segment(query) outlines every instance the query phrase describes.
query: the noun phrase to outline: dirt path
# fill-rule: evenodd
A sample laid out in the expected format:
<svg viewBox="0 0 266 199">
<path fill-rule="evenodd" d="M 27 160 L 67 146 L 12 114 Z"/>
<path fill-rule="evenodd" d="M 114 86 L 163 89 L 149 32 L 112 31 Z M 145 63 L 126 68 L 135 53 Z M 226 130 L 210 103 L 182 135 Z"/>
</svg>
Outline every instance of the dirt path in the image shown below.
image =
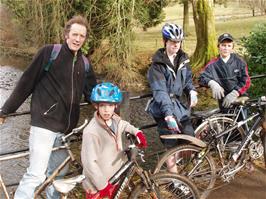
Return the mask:
<svg viewBox="0 0 266 199">
<path fill-rule="evenodd" d="M 246 173 L 241 173 L 239 177 L 238 175 L 235 180 L 234 180 L 230 183 L 218 189 L 213 191 L 208 198 L 209 199 L 266 199 L 266 171 L 265 167 L 255 165 L 255 169 L 256 170 L 251 173 L 245 172 Z"/>
</svg>

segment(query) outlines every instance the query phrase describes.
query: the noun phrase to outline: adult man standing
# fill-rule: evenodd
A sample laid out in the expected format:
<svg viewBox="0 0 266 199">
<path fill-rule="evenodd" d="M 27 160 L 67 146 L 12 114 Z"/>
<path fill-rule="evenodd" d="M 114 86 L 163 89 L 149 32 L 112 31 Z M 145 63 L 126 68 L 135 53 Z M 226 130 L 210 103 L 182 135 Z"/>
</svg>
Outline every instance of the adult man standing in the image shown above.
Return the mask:
<svg viewBox="0 0 266 199">
<path fill-rule="evenodd" d="M 225 33 L 219 36 L 218 41 L 219 56 L 209 62 L 206 66 L 204 70 L 200 75 L 199 80 L 200 85 L 204 86 L 208 86 L 211 88 L 213 97 L 218 100 L 221 111 L 226 111 L 235 100 L 239 96 L 243 95 L 247 90 L 250 86 L 250 78 L 248 74 L 248 67 L 245 61 L 238 56 L 237 54 L 233 53 L 234 44 L 232 35 Z"/>
<path fill-rule="evenodd" d="M 60 164 L 63 158 L 67 155 L 66 151 L 52 152 L 53 146 L 59 145 L 59 138 L 62 134 L 66 134 L 72 130 L 77 124 L 79 119 L 79 105 L 83 93 L 87 101 L 89 100 L 91 91 L 96 84 L 96 79 L 91 65 L 86 69 L 85 63 L 80 50 L 87 37 L 87 28 L 88 24 L 86 19 L 80 16 L 75 16 L 66 23 L 64 30 L 65 41 L 62 45 L 59 53 L 56 59 L 51 62 L 51 54 L 55 45 L 47 45 L 40 49 L 29 66 L 23 74 L 16 87 L 0 111 L 0 123 L 5 122 L 5 115 L 15 112 L 31 93 L 32 94 L 31 103 L 31 125 L 29 141 L 30 155 L 30 164 L 17 189 L 14 198 L 17 199 L 28 199 L 33 198 L 35 188 L 44 181 L 47 175 L 51 174 L 56 165 Z M 59 198 L 59 193 L 54 190 L 51 185 L 47 190 L 47 198 Z M 46 64 L 50 64 L 49 70 L 45 70 Z"/>
</svg>

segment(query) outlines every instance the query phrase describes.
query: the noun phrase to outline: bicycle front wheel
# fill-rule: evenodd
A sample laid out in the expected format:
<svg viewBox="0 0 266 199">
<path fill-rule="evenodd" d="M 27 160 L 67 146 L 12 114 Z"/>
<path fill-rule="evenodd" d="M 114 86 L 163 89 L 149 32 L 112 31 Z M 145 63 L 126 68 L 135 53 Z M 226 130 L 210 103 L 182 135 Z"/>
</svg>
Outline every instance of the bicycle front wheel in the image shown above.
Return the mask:
<svg viewBox="0 0 266 199">
<path fill-rule="evenodd" d="M 147 190 L 147 189 L 143 183 L 138 184 L 132 192 L 129 198 L 132 199 L 199 199 L 200 197 L 199 193 L 196 186 L 186 177 L 171 173 L 159 173 L 151 176 L 151 181 L 155 183 L 154 184 L 155 186 L 153 190 Z"/>
<path fill-rule="evenodd" d="M 230 158 L 232 155 L 237 149 L 241 144 L 245 137 L 245 133 L 243 128 L 239 127 L 222 136 L 215 141 L 217 142 L 212 142 L 212 148 L 215 149 L 211 151 L 213 152 L 212 156 L 215 160 L 216 164 L 216 168 L 221 168 L 228 164 L 228 161 L 232 160 Z M 195 136 L 200 139 L 207 143 L 209 143 L 213 136 L 218 135 L 224 131 L 230 128 L 235 124 L 233 119 L 225 117 L 220 116 L 218 117 L 214 117 L 207 120 L 198 127 L 195 131 Z M 239 158 L 239 163 L 242 164 L 242 161 L 245 157 L 245 153 L 242 153 Z M 222 163 L 218 154 L 222 154 L 223 159 Z"/>
<path fill-rule="evenodd" d="M 200 192 L 205 195 L 208 195 L 210 189 L 214 187 L 215 182 L 216 178 L 216 170 L 215 163 L 212 157 L 208 154 L 204 157 L 198 158 L 202 150 L 202 148 L 191 145 L 181 145 L 170 150 L 163 155 L 160 159 L 157 164 L 154 172 L 156 173 L 160 171 L 167 171 L 168 169 L 167 160 L 171 157 L 175 156 L 176 160 L 175 163 L 176 173 L 184 176 L 188 176 L 190 180 L 192 180 L 195 184 Z"/>
</svg>

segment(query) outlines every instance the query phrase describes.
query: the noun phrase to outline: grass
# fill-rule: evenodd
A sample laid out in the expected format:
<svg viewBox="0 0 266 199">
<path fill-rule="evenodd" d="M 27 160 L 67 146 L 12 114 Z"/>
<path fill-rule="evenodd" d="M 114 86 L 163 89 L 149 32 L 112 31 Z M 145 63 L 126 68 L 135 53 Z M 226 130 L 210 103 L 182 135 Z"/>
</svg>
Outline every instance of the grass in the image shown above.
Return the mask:
<svg viewBox="0 0 266 199">
<path fill-rule="evenodd" d="M 236 48 L 238 48 L 238 42 L 241 37 L 248 35 L 254 26 L 256 24 L 264 22 L 266 18 L 265 16 L 247 17 L 247 14 L 251 15 L 251 10 L 240 6 L 236 3 L 229 3 L 228 7 L 226 8 L 217 4 L 214 9 L 214 14 L 216 18 L 216 27 L 217 37 L 221 34 L 225 32 L 230 32 L 236 39 Z M 138 54 L 147 54 L 148 56 L 153 53 L 159 48 L 163 46 L 161 34 L 161 28 L 165 22 L 173 22 L 182 25 L 183 7 L 179 4 L 175 4 L 165 8 L 166 16 L 165 21 L 155 27 L 151 28 L 146 31 L 139 29 L 136 30 L 136 39 L 134 45 Z M 192 10 L 190 6 L 190 23 L 189 30 L 185 39 L 183 46 L 184 50 L 190 55 L 193 53 L 196 45 L 196 38 L 193 19 L 192 16 Z M 234 9 L 237 8 L 237 11 Z"/>
</svg>

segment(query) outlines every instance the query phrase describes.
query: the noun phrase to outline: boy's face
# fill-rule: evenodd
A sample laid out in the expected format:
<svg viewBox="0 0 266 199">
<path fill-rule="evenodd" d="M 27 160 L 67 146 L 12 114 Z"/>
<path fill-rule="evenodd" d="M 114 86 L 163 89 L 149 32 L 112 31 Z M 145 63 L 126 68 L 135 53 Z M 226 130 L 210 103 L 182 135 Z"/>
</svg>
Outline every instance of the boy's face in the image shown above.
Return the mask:
<svg viewBox="0 0 266 199">
<path fill-rule="evenodd" d="M 65 35 L 66 42 L 68 45 L 69 49 L 73 51 L 75 53 L 80 49 L 85 41 L 86 37 L 86 35 L 87 31 L 85 26 L 75 23 L 73 25 L 72 23 L 69 33 Z"/>
<path fill-rule="evenodd" d="M 180 48 L 181 45 L 181 41 L 175 41 L 167 40 L 166 43 L 166 48 L 167 52 L 171 54 L 172 56 L 172 54 L 176 54 Z"/>
<path fill-rule="evenodd" d="M 225 58 L 229 56 L 233 51 L 233 46 L 234 48 L 233 42 L 228 40 L 229 41 L 224 41 L 221 43 L 220 43 L 218 47 L 220 56 L 223 58 Z"/>
<path fill-rule="evenodd" d="M 110 119 L 111 119 L 111 118 L 114 113 L 116 106 L 115 104 L 105 103 L 99 103 L 98 106 L 98 111 L 102 119 L 106 121 Z"/>
</svg>

